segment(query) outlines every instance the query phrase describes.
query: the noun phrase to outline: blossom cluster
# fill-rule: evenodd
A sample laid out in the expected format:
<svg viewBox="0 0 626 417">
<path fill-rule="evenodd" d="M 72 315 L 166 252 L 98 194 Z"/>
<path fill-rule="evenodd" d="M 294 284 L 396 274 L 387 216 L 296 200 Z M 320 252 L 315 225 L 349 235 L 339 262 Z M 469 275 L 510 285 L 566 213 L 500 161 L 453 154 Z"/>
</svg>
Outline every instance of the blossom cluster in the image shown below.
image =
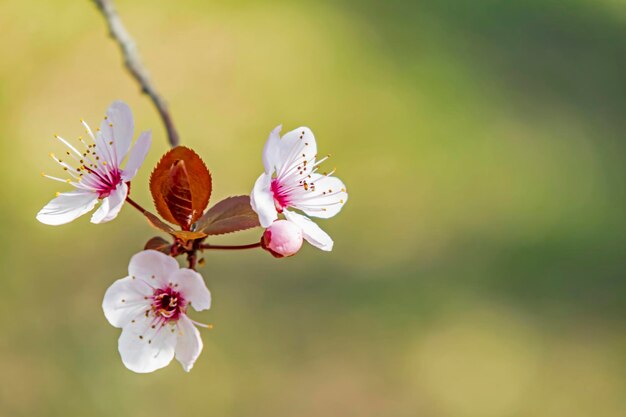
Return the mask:
<svg viewBox="0 0 626 417">
<path fill-rule="evenodd" d="M 264 146 L 262 158 L 264 170 L 253 185 L 250 195 L 233 196 L 220 201 L 207 210 L 212 188 L 212 177 L 201 158 L 191 149 L 179 146 L 168 151 L 155 166 L 150 179 L 150 189 L 159 217 L 145 209 L 130 197 L 131 183 L 144 161 L 151 146 L 151 131 L 142 131 L 131 148 L 134 135 L 134 123 L 131 109 L 122 101 L 115 101 L 108 109 L 100 127 L 94 131 L 82 120 L 87 138 L 79 137 L 77 146 L 60 136 L 54 135 L 67 149 L 61 158 L 51 154 L 52 159 L 61 166 L 68 179 L 44 174 L 47 178 L 69 184 L 74 190 L 57 194 L 35 217 L 42 223 L 52 225 L 66 224 L 91 211 L 100 204 L 91 217 L 91 223 L 100 224 L 116 219 L 125 202 L 139 210 L 151 226 L 168 235 L 168 239 L 158 236 L 149 240 L 142 251 L 131 257 L 127 276 L 117 280 L 106 290 L 102 304 L 104 315 L 111 325 L 122 329 L 118 342 L 118 348 L 123 364 L 130 370 L 140 373 L 152 372 L 168 365 L 175 356 L 185 371 L 190 371 L 202 350 L 203 344 L 198 327 L 212 327 L 189 318 L 190 307 L 197 312 L 211 308 L 211 295 L 201 274 L 197 272 L 198 254 L 211 249 L 239 249 L 261 247 L 277 258 L 293 256 L 300 250 L 304 240 L 324 251 L 332 251 L 333 239 L 309 218 L 331 218 L 341 210 L 348 197 L 344 183 L 330 173 L 319 173 L 318 168 L 329 156 L 318 159 L 316 139 L 308 127 L 300 127 L 281 136 L 281 125 L 272 130 Z M 207 243 L 208 237 L 254 228 L 265 228 L 259 241 L 249 245 L 227 246 Z M 185 256 L 189 266 L 181 268 L 177 256 Z"/>
</svg>

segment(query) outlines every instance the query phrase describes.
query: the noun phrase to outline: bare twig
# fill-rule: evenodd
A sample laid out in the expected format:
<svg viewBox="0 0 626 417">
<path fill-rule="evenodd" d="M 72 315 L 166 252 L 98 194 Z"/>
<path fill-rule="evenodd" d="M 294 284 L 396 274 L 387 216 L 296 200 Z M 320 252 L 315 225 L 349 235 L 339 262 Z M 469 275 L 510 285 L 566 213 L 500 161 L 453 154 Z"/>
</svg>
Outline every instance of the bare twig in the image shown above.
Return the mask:
<svg viewBox="0 0 626 417">
<path fill-rule="evenodd" d="M 165 126 L 167 133 L 169 142 L 172 147 L 179 145 L 179 137 L 174 125 L 166 103 L 157 92 L 151 82 L 147 71 L 140 60 L 135 42 L 129 34 L 123 24 L 115 8 L 113 0 L 92 0 L 98 8 L 104 17 L 107 23 L 110 35 L 118 44 L 124 58 L 124 62 L 127 69 L 140 85 L 142 92 L 148 95 L 154 104 Z"/>
</svg>

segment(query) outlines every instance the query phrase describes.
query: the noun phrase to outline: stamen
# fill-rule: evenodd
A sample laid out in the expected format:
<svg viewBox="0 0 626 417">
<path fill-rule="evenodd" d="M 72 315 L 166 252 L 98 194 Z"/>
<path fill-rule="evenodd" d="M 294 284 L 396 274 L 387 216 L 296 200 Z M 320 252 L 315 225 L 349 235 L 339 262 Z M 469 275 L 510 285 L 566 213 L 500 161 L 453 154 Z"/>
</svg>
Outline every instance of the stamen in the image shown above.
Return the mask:
<svg viewBox="0 0 626 417">
<path fill-rule="evenodd" d="M 77 178 L 77 175 L 75 175 L 79 172 L 74 168 L 68 164 L 59 159 L 52 153 L 48 155 L 56 162 L 63 167 L 63 169 L 69 173 L 72 177 Z"/>
<path fill-rule="evenodd" d="M 191 322 L 195 325 L 201 327 L 206 328 L 210 330 L 213 329 L 213 324 L 204 324 L 196 321 L 188 317 Z"/>
<path fill-rule="evenodd" d="M 68 183 L 72 181 L 68 179 L 63 179 L 56 177 L 48 175 L 42 172 L 41 175 L 46 178 L 61 182 L 66 183 Z"/>
<path fill-rule="evenodd" d="M 77 155 L 80 156 L 81 156 L 81 154 L 77 149 L 64 139 L 58 135 L 55 134 L 54 137 L 59 140 L 64 144 Z"/>
<path fill-rule="evenodd" d="M 82 119 L 81 118 L 81 123 L 84 127 L 86 131 L 95 143 L 96 139 L 92 131 L 86 122 Z"/>
</svg>

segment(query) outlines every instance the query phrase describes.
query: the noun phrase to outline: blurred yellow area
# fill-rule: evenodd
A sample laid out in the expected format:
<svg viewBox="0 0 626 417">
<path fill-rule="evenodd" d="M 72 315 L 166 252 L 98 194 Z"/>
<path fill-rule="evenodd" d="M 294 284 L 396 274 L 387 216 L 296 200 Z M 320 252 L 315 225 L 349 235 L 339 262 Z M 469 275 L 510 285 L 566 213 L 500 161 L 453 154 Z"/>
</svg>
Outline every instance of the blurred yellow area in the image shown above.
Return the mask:
<svg viewBox="0 0 626 417">
<path fill-rule="evenodd" d="M 333 153 L 324 166 L 346 182 L 350 199 L 338 217 L 317 222 L 335 239 L 335 250 L 326 254 L 309 246 L 293 258 L 278 260 L 261 251 L 205 254 L 206 265 L 200 270 L 213 294 L 213 309 L 193 316 L 215 327 L 203 332 L 204 352 L 188 375 L 177 364 L 145 376 L 124 369 L 117 352 L 118 329 L 110 327 L 101 311 L 102 296 L 108 285 L 125 274 L 129 260 L 155 232 L 128 206 L 113 223 L 91 225 L 87 216 L 60 228 L 37 223 L 35 213 L 65 185 L 40 178 L 40 171 L 60 175 L 48 153 L 62 150 L 53 134 L 74 138 L 82 133 L 80 118 L 96 126 L 111 101 L 122 98 L 134 110 L 137 129 L 153 129 L 153 146 L 132 187 L 133 199 L 151 207 L 148 185 L 150 170 L 168 148 L 162 125 L 152 105 L 124 70 L 121 57 L 91 1 L 0 1 L 0 169 L 3 191 L 0 206 L 3 334 L 0 338 L 0 416 L 143 416 L 166 415 L 344 417 L 620 417 L 626 415 L 626 188 L 624 184 L 626 157 L 626 6 L 618 0 L 555 2 L 535 0 L 306 1 L 180 1 L 117 0 L 117 6 L 160 93 L 167 99 L 183 143 L 201 154 L 213 176 L 213 203 L 229 195 L 248 194 L 262 169 L 261 150 L 270 130 L 282 123 L 286 131 L 306 124 L 315 132 L 320 154 Z M 213 243 L 249 243 L 258 239 L 261 230 L 214 238 Z"/>
</svg>

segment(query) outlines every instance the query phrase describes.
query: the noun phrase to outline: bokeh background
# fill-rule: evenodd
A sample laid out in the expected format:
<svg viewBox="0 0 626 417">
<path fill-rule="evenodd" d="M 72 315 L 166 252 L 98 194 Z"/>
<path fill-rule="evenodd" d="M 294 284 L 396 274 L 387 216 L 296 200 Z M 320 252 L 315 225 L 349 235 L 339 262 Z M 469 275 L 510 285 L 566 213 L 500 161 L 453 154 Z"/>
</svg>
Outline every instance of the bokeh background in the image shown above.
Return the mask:
<svg viewBox="0 0 626 417">
<path fill-rule="evenodd" d="M 146 165 L 132 185 L 135 199 L 151 207 L 147 186 L 150 169 L 167 149 L 163 128 L 151 104 L 123 69 L 117 47 L 107 36 L 103 20 L 90 1 L 0 1 L 0 200 L 1 252 L 0 416 L 122 416 L 481 417 L 626 416 L 626 240 L 624 175 L 626 163 L 626 5 L 622 0 L 508 1 L 485 0 L 193 1 L 118 0 L 118 7 L 160 92 L 167 98 L 183 142 L 201 154 L 214 175 L 213 202 L 232 194 L 247 194 L 262 168 L 261 149 L 270 129 L 282 122 L 287 130 L 305 124 L 315 131 L 321 153 L 334 153 L 328 164 L 347 185 L 351 198 L 340 215 L 320 223 L 337 241 L 332 254 L 305 247 L 297 257 L 277 261 L 264 252 L 207 253 L 203 274 L 214 296 L 213 309 L 193 317 L 215 327 L 203 333 L 205 350 L 189 375 L 176 363 L 150 375 L 135 375 L 123 367 L 116 349 L 119 332 L 102 317 L 101 302 L 105 289 L 126 271 L 128 261 L 154 233 L 130 207 L 109 225 L 90 225 L 88 216 L 61 228 L 36 223 L 34 215 L 63 185 L 40 178 L 40 171 L 59 173 L 47 153 L 61 150 L 52 134 L 74 138 L 81 134 L 80 117 L 96 125 L 113 99 L 124 99 L 135 110 L 137 127 L 154 129 L 154 143 Z M 257 239 L 260 230 L 214 239 L 214 243 L 247 243 Z"/>
</svg>

